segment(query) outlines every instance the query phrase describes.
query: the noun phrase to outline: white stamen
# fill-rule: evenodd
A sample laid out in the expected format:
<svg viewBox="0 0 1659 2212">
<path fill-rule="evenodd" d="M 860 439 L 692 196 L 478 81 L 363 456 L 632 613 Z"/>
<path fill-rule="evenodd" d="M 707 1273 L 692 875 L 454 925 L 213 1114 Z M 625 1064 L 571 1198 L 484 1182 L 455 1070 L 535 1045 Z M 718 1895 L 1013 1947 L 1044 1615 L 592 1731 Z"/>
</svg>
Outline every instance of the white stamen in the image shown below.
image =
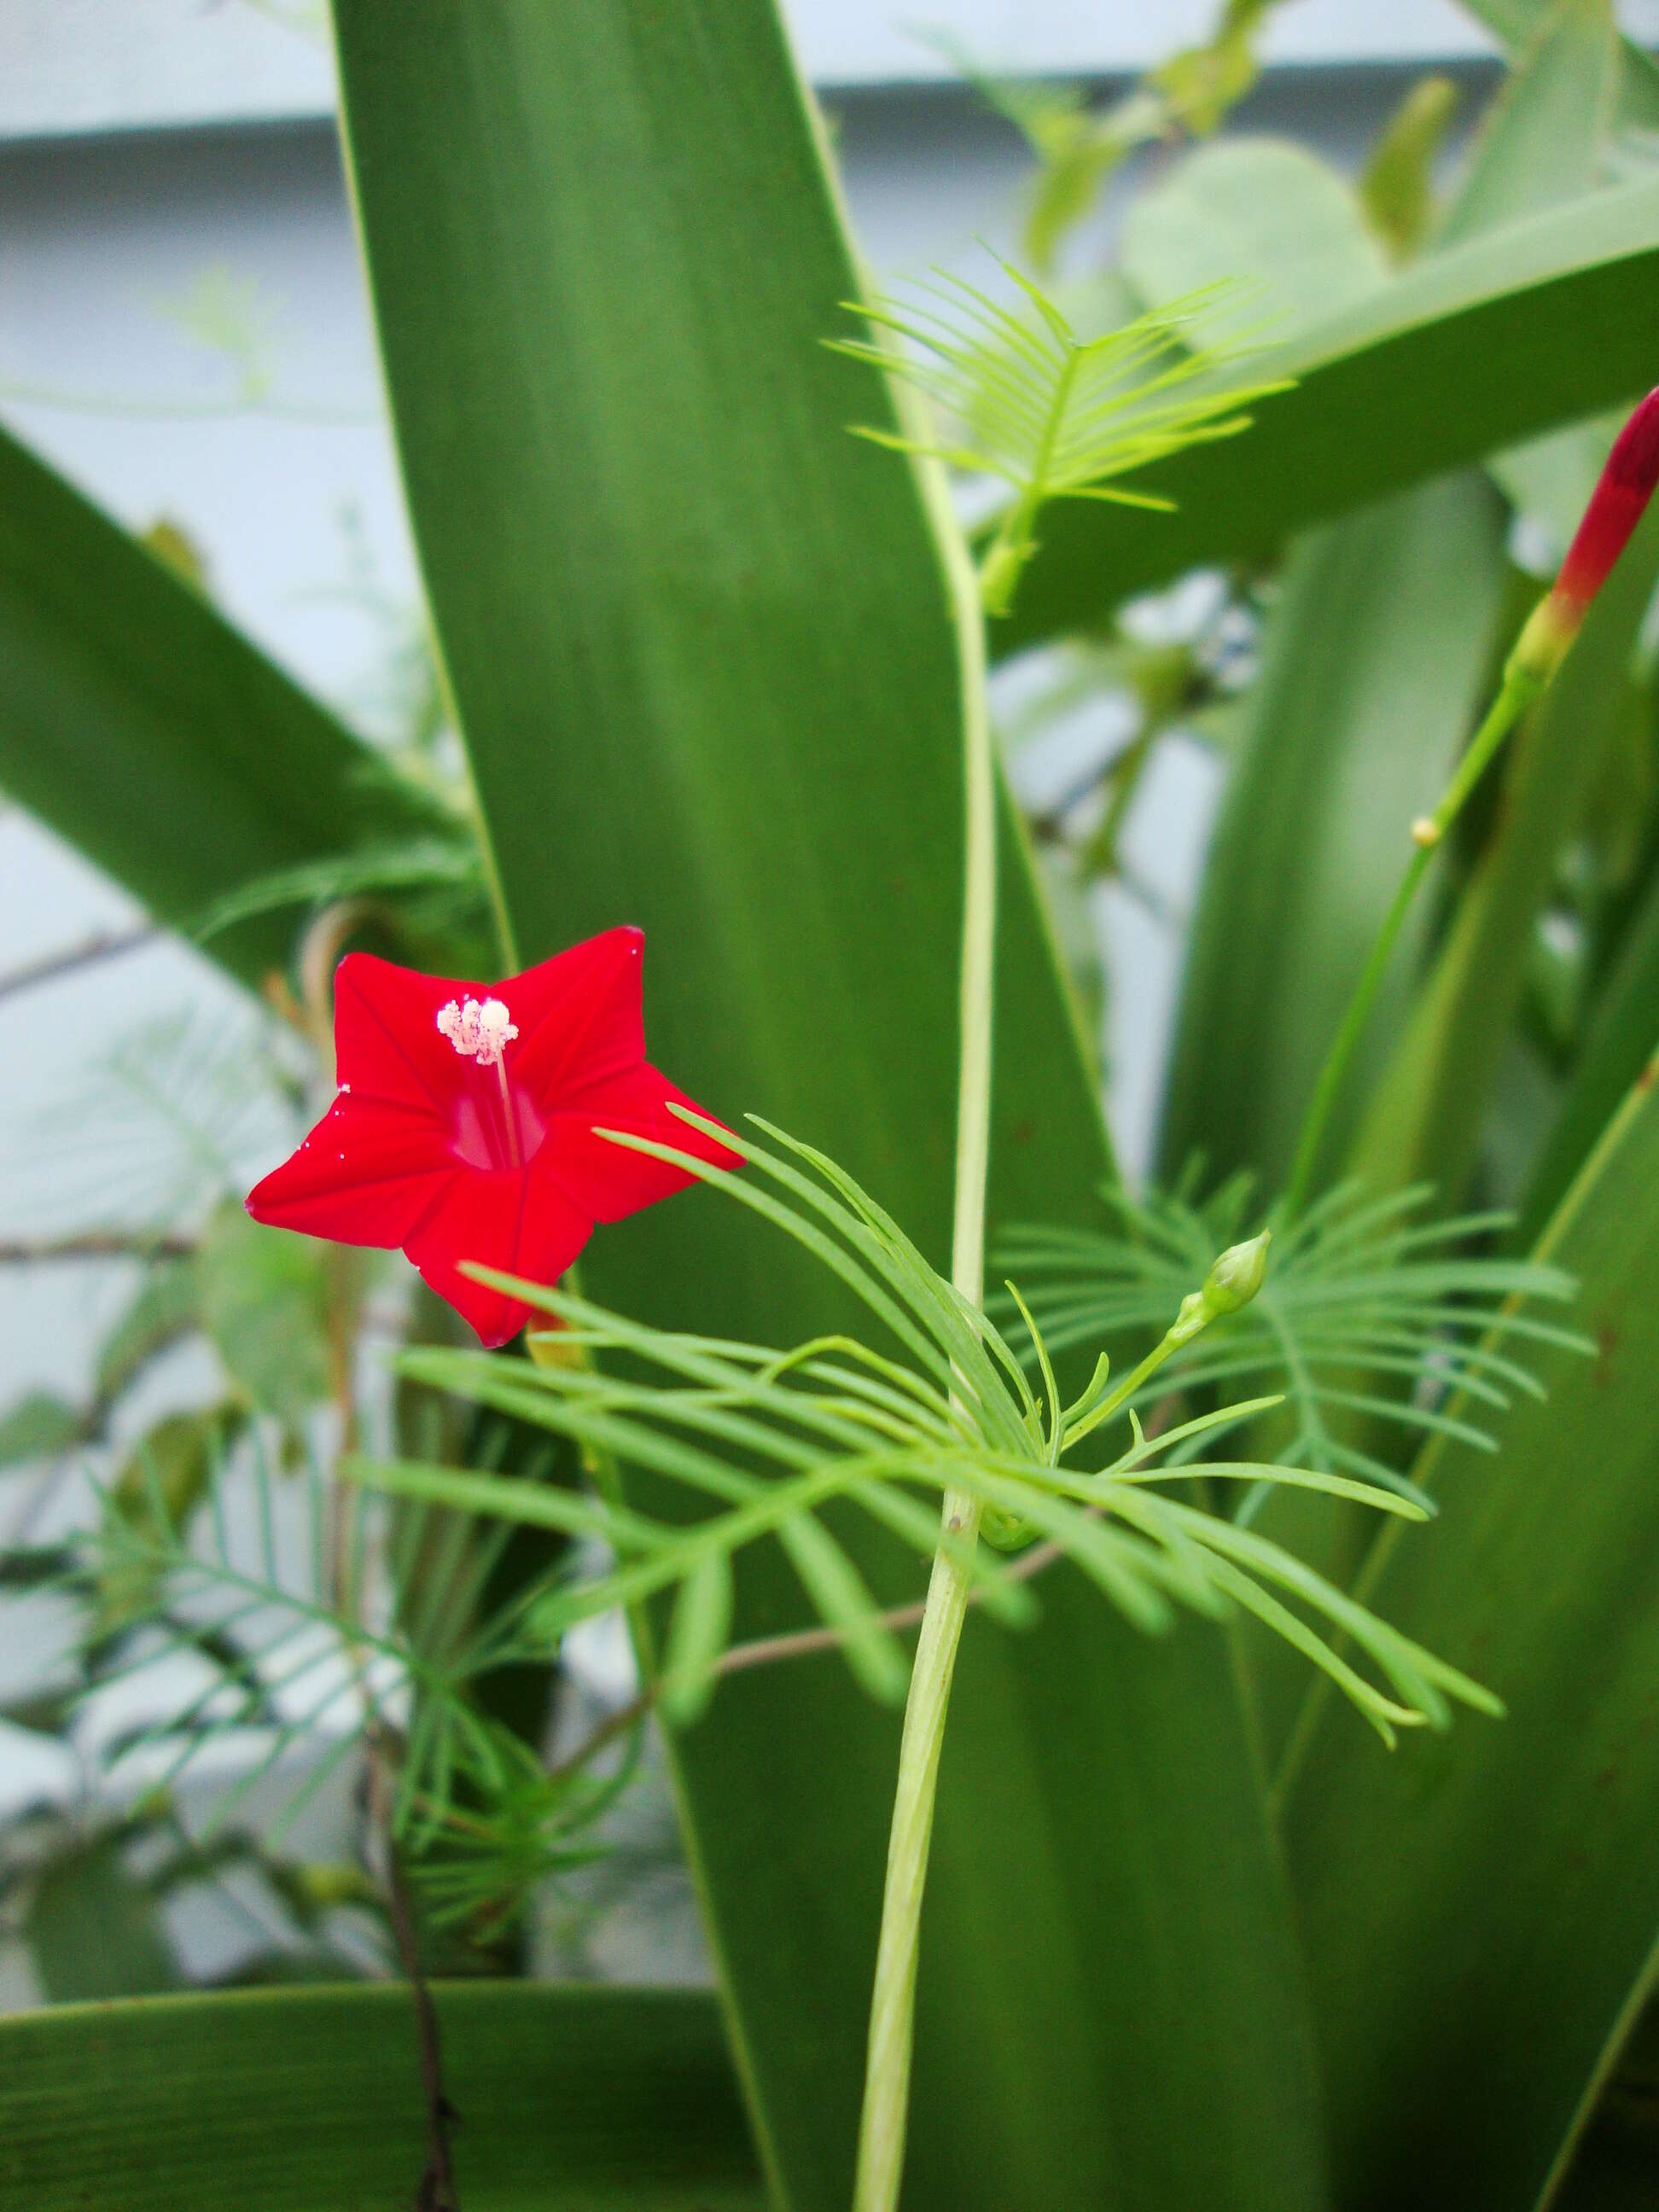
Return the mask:
<svg viewBox="0 0 1659 2212">
<path fill-rule="evenodd" d="M 472 1058 L 482 1066 L 499 1066 L 502 1063 L 506 1045 L 520 1034 L 504 1002 L 493 997 L 480 1001 L 469 996 L 464 1003 L 452 1000 L 436 1015 L 436 1026 L 461 1056 Z"/>
</svg>

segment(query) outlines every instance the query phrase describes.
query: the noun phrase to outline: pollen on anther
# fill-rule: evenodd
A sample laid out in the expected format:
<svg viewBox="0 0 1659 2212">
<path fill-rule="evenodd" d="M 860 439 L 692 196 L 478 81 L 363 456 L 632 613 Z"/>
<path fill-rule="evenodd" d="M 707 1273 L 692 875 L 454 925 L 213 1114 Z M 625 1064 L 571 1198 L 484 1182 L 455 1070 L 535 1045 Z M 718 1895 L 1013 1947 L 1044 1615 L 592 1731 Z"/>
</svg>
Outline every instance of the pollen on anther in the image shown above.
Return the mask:
<svg viewBox="0 0 1659 2212">
<path fill-rule="evenodd" d="M 463 1002 L 453 999 L 436 1013 L 436 1026 L 459 1055 L 473 1059 L 483 1066 L 500 1066 L 507 1045 L 520 1034 L 503 1000 L 491 997 L 482 1001 L 470 996 Z"/>
</svg>

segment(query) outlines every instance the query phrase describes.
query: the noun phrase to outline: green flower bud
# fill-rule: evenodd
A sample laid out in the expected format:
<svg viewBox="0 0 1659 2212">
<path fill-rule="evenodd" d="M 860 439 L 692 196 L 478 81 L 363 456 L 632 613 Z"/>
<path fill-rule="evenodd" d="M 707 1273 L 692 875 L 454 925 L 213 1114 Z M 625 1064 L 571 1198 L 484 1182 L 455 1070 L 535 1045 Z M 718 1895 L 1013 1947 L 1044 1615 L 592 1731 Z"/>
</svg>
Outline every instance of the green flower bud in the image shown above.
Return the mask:
<svg viewBox="0 0 1659 2212">
<path fill-rule="evenodd" d="M 1265 1229 L 1255 1237 L 1229 1248 L 1216 1259 L 1206 1278 L 1201 1296 L 1211 1316 L 1218 1316 L 1235 1312 L 1251 1302 L 1261 1290 L 1266 1274 L 1267 1249 L 1272 1231 Z"/>
<path fill-rule="evenodd" d="M 1034 1524 L 1022 1516 L 994 1506 L 988 1506 L 983 1510 L 979 1534 L 993 1549 L 1006 1554 L 1018 1553 L 1029 1547 L 1040 1533 Z"/>
</svg>

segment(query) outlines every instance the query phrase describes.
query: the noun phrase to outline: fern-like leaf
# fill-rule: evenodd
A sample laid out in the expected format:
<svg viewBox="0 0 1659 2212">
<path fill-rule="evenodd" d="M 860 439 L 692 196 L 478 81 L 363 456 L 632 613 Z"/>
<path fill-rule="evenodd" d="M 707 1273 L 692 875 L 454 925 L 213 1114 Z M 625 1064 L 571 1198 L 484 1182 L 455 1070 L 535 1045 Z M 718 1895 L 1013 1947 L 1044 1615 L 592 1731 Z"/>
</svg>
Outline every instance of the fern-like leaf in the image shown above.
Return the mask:
<svg viewBox="0 0 1659 2212">
<path fill-rule="evenodd" d="M 709 1182 L 801 1244 L 861 1301 L 894 1351 L 841 1335 L 785 1350 L 647 1328 L 567 1293 L 476 1270 L 564 1325 L 543 1347 L 545 1364 L 467 1352 L 412 1351 L 399 1359 L 404 1374 L 573 1439 L 596 1469 L 619 1463 L 649 1471 L 678 1489 L 690 1518 L 646 1514 L 613 1492 L 591 1498 L 418 1462 L 356 1462 L 346 1471 L 374 1487 L 428 1503 L 603 1539 L 615 1563 L 599 1575 L 562 1577 L 528 1606 L 524 1631 L 550 1644 L 593 1614 L 672 1595 L 666 1687 L 680 1716 L 696 1711 L 720 1667 L 731 1618 L 729 1562 L 750 1544 L 775 1540 L 787 1557 L 808 1603 L 867 1691 L 897 1702 L 908 1676 L 904 1657 L 850 1550 L 821 1516 L 836 1502 L 924 1554 L 939 1540 L 937 1499 L 951 1488 L 970 1492 L 1009 1547 L 1042 1540 L 1072 1559 L 1127 1620 L 1147 1632 L 1169 1628 L 1180 1606 L 1217 1616 L 1242 1607 L 1285 1636 L 1340 1686 L 1388 1741 L 1400 1725 L 1446 1723 L 1450 1699 L 1495 1711 L 1488 1692 L 1401 1637 L 1271 1542 L 1176 1493 L 1190 1485 L 1285 1483 L 1420 1520 L 1422 1506 L 1364 1478 L 1210 1456 L 1216 1438 L 1276 1401 L 1232 1404 L 1148 1437 L 1129 1404 L 1140 1371 L 1112 1387 L 1103 1358 L 1080 1396 L 1064 1405 L 1041 1334 L 1031 1322 L 1040 1394 L 1002 1331 L 933 1268 L 890 1216 L 823 1154 L 759 1121 L 772 1147 L 719 1132 L 750 1170 L 740 1175 L 638 1137 L 617 1140 Z M 1036 1609 L 1028 1579 L 977 1546 L 962 1546 L 960 1564 L 986 1609 L 1017 1626 Z M 1130 1432 L 1109 1465 L 1097 1472 L 1066 1464 L 1068 1455 L 1115 1414 Z M 1169 1341 L 1195 1333 L 1189 1297 Z M 1335 1647 L 1346 1640 L 1380 1679 L 1368 1677 Z"/>
<path fill-rule="evenodd" d="M 305 1757 L 270 1836 L 275 1843 L 343 1763 L 373 1742 L 398 1778 L 392 1829 L 407 1850 L 419 1852 L 449 1819 L 461 1781 L 478 1785 L 477 1802 L 514 1783 L 521 1745 L 479 1712 L 473 1691 L 485 1675 L 528 1656 L 516 1606 L 459 1634 L 449 1623 L 478 1620 L 477 1598 L 499 1550 L 500 1532 L 443 1559 L 416 1622 L 394 1606 L 398 1561 L 386 1558 L 371 1500 L 360 1492 L 337 1514 L 328 1480 L 314 1462 L 279 1479 L 256 1425 L 235 1467 L 221 1454 L 203 1501 L 180 1508 L 154 1469 L 143 1490 L 106 1490 L 94 1525 L 65 1539 L 52 1565 L 51 1585 L 84 1604 L 88 1624 L 82 1692 L 109 1783 L 169 1791 L 191 1773 L 230 1775 L 207 1815 L 207 1832 L 221 1828 L 256 1787 Z M 396 1542 L 404 1551 L 419 1546 L 421 1516 L 403 1522 Z M 112 1620 L 111 1589 L 130 1601 Z"/>
<path fill-rule="evenodd" d="M 469 922 L 484 909 L 484 866 L 477 843 L 460 835 L 452 838 L 423 837 L 332 856 L 252 878 L 222 896 L 200 915 L 194 932 L 198 942 L 208 943 L 222 932 L 248 919 L 289 908 L 318 907 L 377 892 L 441 891 L 451 895 L 453 910 Z"/>
<path fill-rule="evenodd" d="M 848 308 L 875 326 L 875 337 L 830 340 L 832 349 L 884 369 L 923 397 L 935 419 L 917 431 L 860 426 L 856 434 L 890 447 L 925 455 L 1006 486 L 1013 495 L 981 568 L 981 593 L 988 613 L 1005 612 L 1023 568 L 1035 550 L 1034 525 L 1042 508 L 1054 499 L 1082 498 L 1168 511 L 1169 499 L 1118 480 L 1191 445 L 1230 437 L 1249 426 L 1248 406 L 1283 383 L 1222 383 L 1217 372 L 1246 349 L 1241 337 L 1224 345 L 1206 340 L 1223 313 L 1224 287 L 1212 287 L 1093 337 L 1080 337 L 1056 301 L 1010 264 L 998 263 L 1014 295 L 1006 302 L 964 279 L 940 271 L 903 295 Z"/>
<path fill-rule="evenodd" d="M 1532 1309 L 1565 1305 L 1575 1294 L 1571 1279 L 1551 1266 L 1483 1256 L 1469 1249 L 1505 1224 L 1498 1215 L 1428 1218 L 1426 1186 L 1379 1198 L 1353 1183 L 1326 1193 L 1276 1244 L 1267 1279 L 1254 1303 L 1176 1355 L 1137 1400 L 1142 1406 L 1172 1391 L 1282 1394 L 1291 1417 L 1273 1455 L 1285 1462 L 1353 1475 L 1434 1510 L 1388 1455 L 1388 1438 L 1411 1452 L 1436 1431 L 1491 1449 L 1486 1421 L 1540 1388 L 1516 1352 L 1534 1343 L 1593 1349 L 1584 1338 Z M 1105 1231 L 1032 1227 L 1010 1231 L 999 1248 L 1003 1265 L 1019 1272 L 1031 1310 L 1054 1350 L 1156 1331 L 1200 1256 L 1236 1229 L 1249 1200 L 1249 1181 L 1237 1177 L 1200 1205 L 1184 1190 L 1134 1199 L 1119 1188 L 1101 1193 L 1116 1225 Z M 1267 1494 L 1260 1486 L 1247 1497 L 1240 1519 L 1249 1522 Z"/>
</svg>

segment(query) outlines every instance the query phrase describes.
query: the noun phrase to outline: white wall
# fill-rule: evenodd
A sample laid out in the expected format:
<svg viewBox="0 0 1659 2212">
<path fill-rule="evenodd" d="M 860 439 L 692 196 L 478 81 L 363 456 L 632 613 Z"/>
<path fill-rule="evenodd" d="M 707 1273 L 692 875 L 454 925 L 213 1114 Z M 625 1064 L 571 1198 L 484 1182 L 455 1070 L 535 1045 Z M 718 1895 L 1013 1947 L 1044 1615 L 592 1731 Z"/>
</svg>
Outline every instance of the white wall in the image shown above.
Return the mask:
<svg viewBox="0 0 1659 2212">
<path fill-rule="evenodd" d="M 322 0 L 9 0 L 0 16 L 0 137 L 318 117 L 332 110 L 333 81 Z M 1140 69 L 1204 35 L 1217 14 L 1215 0 L 932 0 L 913 8 L 888 0 L 783 0 L 805 71 L 819 86 L 883 85 L 953 75 L 933 40 L 943 32 L 988 66 L 1032 73 L 1099 76 Z M 1449 0 L 1300 0 L 1281 6 L 1265 32 L 1263 52 L 1270 64 L 1452 61 L 1494 52 L 1491 35 Z M 1628 0 L 1626 16 L 1638 35 L 1659 31 L 1659 0 Z"/>
</svg>

